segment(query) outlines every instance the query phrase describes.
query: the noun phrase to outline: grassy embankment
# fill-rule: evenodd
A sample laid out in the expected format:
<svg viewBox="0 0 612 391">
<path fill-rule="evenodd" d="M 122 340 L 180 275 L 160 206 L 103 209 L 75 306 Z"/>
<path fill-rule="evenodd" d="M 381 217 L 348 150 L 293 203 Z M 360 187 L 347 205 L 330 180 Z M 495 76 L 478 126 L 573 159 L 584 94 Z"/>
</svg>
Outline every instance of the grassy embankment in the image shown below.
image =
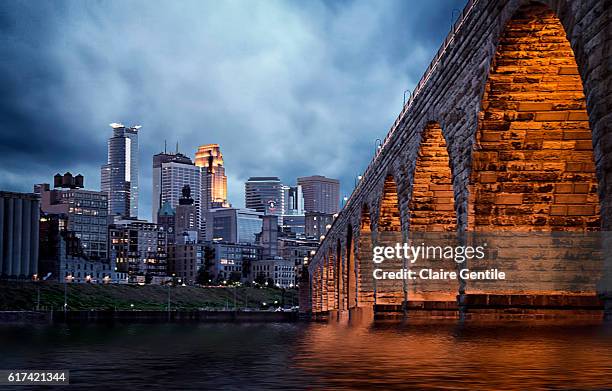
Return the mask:
<svg viewBox="0 0 612 391">
<path fill-rule="evenodd" d="M 234 297 L 236 297 L 236 307 L 241 309 L 247 306 L 254 309 L 265 309 L 271 306 L 280 306 L 283 301 L 283 293 L 280 289 L 245 287 L 212 287 L 178 286 L 172 287 L 152 285 L 141 286 L 112 284 L 108 285 L 86 284 L 67 284 L 68 310 L 130 310 L 167 310 L 169 291 L 171 308 L 181 310 L 234 308 Z M 37 300 L 37 284 L 32 282 L 0 282 L 0 310 L 36 310 Z M 62 310 L 64 303 L 64 284 L 47 282 L 43 282 L 38 285 L 40 289 L 40 309 Z M 284 306 L 297 305 L 297 290 L 288 290 L 284 292 Z"/>
</svg>

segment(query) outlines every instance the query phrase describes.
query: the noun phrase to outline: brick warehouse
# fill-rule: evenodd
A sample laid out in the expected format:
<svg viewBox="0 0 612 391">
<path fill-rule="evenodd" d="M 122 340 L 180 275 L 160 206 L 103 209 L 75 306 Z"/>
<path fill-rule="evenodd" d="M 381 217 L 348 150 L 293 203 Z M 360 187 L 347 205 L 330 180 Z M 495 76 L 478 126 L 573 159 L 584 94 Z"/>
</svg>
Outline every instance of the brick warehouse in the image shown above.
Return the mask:
<svg viewBox="0 0 612 391">
<path fill-rule="evenodd" d="M 612 0 L 563 1 L 471 0 L 466 6 L 402 110 L 350 198 L 306 267 L 300 287 L 300 310 L 316 314 L 392 304 L 410 307 L 405 286 L 386 293 L 372 281 L 372 248 L 384 232 L 399 232 L 405 241 L 413 232 L 548 231 L 612 231 Z M 446 306 L 460 308 L 470 301 L 452 289 L 431 300 L 446 301 Z M 579 303 L 610 303 L 610 292 L 604 286 Z M 531 299 L 545 304 L 555 300 L 565 303 L 557 292 L 549 292 L 548 297 Z M 428 300 L 427 295 L 416 296 L 421 305 Z"/>
</svg>

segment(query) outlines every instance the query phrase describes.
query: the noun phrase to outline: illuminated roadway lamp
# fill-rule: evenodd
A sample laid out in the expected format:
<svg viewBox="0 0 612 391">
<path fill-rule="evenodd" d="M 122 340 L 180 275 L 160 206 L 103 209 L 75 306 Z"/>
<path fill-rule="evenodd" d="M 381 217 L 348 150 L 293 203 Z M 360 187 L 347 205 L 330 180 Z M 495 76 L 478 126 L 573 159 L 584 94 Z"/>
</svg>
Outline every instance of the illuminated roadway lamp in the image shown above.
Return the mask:
<svg viewBox="0 0 612 391">
<path fill-rule="evenodd" d="M 363 176 L 362 175 L 358 175 L 355 179 L 354 187 L 356 188 L 358 184 L 358 182 L 362 180 L 363 178 Z"/>
</svg>

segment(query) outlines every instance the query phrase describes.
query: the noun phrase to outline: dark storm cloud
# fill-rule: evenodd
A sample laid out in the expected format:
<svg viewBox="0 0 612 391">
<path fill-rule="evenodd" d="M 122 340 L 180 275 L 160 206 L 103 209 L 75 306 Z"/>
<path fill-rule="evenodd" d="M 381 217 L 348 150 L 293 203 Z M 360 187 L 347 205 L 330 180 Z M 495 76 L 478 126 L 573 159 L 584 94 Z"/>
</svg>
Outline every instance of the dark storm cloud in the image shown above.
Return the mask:
<svg viewBox="0 0 612 391">
<path fill-rule="evenodd" d="M 164 138 L 173 147 L 178 140 L 180 150 L 192 156 L 199 144 L 218 142 L 225 157 L 231 203 L 243 205 L 243 183 L 250 175 L 277 175 L 290 184 L 300 175 L 320 174 L 341 178 L 344 193 L 349 193 L 355 176 L 369 164 L 376 138 L 383 138 L 401 107 L 403 90 L 414 87 L 450 27 L 452 10 L 463 8 L 463 1 L 433 1 L 297 1 L 151 2 L 143 1 L 55 2 L 15 1 L 0 3 L 0 27 L 2 34 L 0 72 L 0 189 L 28 191 L 33 183 L 50 180 L 55 172 L 69 170 L 85 174 L 87 187 L 99 187 L 99 167 L 105 160 L 110 121 L 142 125 L 140 140 L 141 174 L 141 217 L 150 218 L 151 156 L 162 149 Z"/>
</svg>

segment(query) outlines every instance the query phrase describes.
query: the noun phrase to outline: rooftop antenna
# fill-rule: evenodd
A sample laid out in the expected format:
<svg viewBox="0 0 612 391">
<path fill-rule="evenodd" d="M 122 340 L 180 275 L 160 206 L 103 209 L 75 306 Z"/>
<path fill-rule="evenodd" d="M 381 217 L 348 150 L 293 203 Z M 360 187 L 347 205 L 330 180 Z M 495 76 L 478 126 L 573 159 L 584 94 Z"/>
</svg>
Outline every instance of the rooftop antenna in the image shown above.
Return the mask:
<svg viewBox="0 0 612 391">
<path fill-rule="evenodd" d="M 164 140 L 164 154 L 167 154 L 167 140 Z"/>
<path fill-rule="evenodd" d="M 176 154 L 180 153 L 179 152 L 179 144 L 177 140 L 176 145 Z"/>
</svg>

